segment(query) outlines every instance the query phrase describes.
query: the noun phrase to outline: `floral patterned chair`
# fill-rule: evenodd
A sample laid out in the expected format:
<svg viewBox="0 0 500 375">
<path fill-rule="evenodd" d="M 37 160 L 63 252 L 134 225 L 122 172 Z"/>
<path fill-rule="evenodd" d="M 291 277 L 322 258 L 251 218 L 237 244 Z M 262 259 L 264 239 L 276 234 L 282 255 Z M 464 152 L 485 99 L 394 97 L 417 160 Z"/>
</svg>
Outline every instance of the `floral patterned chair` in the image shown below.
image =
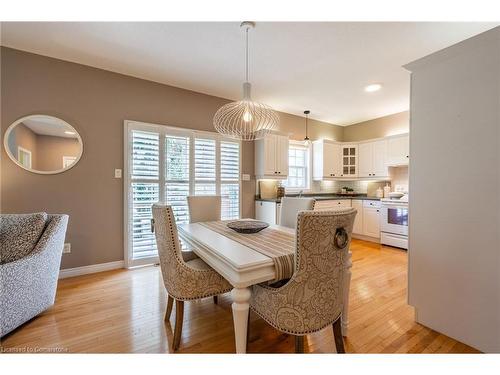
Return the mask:
<svg viewBox="0 0 500 375">
<path fill-rule="evenodd" d="M 296 246 L 295 271 L 291 279 L 283 285 L 278 287 L 262 284 L 254 286 L 250 305 L 251 309 L 272 326 L 283 332 L 295 335 L 296 352 L 303 352 L 303 336 L 323 329 L 332 324 L 337 353 L 345 353 L 341 329 L 341 316 L 343 305 L 343 283 L 344 263 L 348 253 L 356 210 L 352 208 L 333 211 L 302 211 L 298 213 L 296 232 L 297 239 Z"/>
<path fill-rule="evenodd" d="M 174 351 L 178 349 L 180 342 L 183 321 L 184 301 L 216 296 L 230 291 L 233 287 L 220 275 L 199 258 L 186 261 L 182 257 L 177 228 L 171 206 L 156 204 L 152 207 L 154 222 L 154 229 L 158 250 L 161 270 L 165 287 L 170 298 L 167 303 L 166 320 L 170 317 L 174 298 L 176 303 L 176 320 L 172 347 Z"/>
</svg>

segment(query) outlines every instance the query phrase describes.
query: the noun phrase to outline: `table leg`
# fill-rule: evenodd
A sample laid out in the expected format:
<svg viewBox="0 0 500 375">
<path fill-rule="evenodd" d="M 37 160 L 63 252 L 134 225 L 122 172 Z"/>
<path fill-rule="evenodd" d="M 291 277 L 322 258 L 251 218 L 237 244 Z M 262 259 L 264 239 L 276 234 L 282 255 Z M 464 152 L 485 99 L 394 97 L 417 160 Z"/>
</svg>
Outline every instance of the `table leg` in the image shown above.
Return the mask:
<svg viewBox="0 0 500 375">
<path fill-rule="evenodd" d="M 343 336 L 347 336 L 348 332 L 349 319 L 348 315 L 349 301 L 349 295 L 350 285 L 352 273 L 351 274 L 352 262 L 352 253 L 349 251 L 347 255 L 346 263 L 345 264 L 344 277 L 343 284 L 344 282 L 343 301 L 343 307 L 341 319 L 341 330 Z"/>
<path fill-rule="evenodd" d="M 247 330 L 249 307 L 249 302 L 251 295 L 251 288 L 235 288 L 231 290 L 231 295 L 233 299 L 232 307 L 233 315 L 235 337 L 236 353 L 246 353 L 247 334 Z"/>
</svg>

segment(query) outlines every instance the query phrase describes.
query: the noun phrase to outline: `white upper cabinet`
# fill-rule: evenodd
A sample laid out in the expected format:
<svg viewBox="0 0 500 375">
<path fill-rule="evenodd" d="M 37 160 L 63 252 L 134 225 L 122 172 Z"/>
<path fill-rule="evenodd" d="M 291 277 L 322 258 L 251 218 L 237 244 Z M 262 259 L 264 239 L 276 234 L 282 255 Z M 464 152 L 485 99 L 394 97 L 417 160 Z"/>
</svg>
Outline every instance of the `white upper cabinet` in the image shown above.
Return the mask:
<svg viewBox="0 0 500 375">
<path fill-rule="evenodd" d="M 255 141 L 255 174 L 257 178 L 287 179 L 288 174 L 288 149 L 289 141 L 288 136 L 283 135 L 271 134 L 262 139 Z"/>
<path fill-rule="evenodd" d="M 326 180 L 341 177 L 342 171 L 341 159 L 342 147 L 340 144 L 333 141 L 323 140 L 313 142 L 313 180 Z"/>
<path fill-rule="evenodd" d="M 390 166 L 409 165 L 409 134 L 404 135 L 391 137 L 387 139 L 387 165 Z"/>
<path fill-rule="evenodd" d="M 372 171 L 373 167 L 373 147 L 372 143 L 360 143 L 359 146 L 359 177 L 367 177 L 371 176 Z"/>
<path fill-rule="evenodd" d="M 282 175 L 286 177 L 288 176 L 289 164 L 289 140 L 288 136 L 276 135 L 276 149 L 277 147 L 276 156 L 277 158 L 276 163 L 276 167 L 277 171 L 280 176 Z"/>
<path fill-rule="evenodd" d="M 389 175 L 386 162 L 387 156 L 387 140 L 378 140 L 377 141 L 365 142 L 358 145 L 359 157 L 358 168 L 359 170 L 358 177 L 386 177 Z"/>
<path fill-rule="evenodd" d="M 341 158 L 342 166 L 342 172 L 340 177 L 358 177 L 358 144 L 348 144 L 346 145 L 342 145 L 342 160 Z"/>
</svg>

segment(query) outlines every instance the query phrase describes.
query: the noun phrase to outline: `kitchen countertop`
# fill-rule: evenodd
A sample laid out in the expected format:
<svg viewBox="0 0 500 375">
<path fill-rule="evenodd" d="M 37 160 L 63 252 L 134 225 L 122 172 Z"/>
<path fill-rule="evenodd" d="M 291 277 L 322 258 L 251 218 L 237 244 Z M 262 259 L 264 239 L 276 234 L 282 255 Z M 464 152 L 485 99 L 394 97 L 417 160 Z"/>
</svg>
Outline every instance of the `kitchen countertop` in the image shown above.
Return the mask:
<svg viewBox="0 0 500 375">
<path fill-rule="evenodd" d="M 313 198 L 317 200 L 336 200 L 347 199 L 368 200 L 380 200 L 380 198 L 374 197 L 369 197 L 365 194 L 335 194 L 327 193 L 329 194 L 324 194 L 318 193 L 320 194 L 303 194 L 302 197 L 307 198 Z M 263 201 L 279 203 L 281 202 L 281 198 L 263 199 L 259 197 L 257 195 L 255 198 L 256 201 Z M 298 194 L 285 195 L 288 197 L 298 197 Z"/>
</svg>

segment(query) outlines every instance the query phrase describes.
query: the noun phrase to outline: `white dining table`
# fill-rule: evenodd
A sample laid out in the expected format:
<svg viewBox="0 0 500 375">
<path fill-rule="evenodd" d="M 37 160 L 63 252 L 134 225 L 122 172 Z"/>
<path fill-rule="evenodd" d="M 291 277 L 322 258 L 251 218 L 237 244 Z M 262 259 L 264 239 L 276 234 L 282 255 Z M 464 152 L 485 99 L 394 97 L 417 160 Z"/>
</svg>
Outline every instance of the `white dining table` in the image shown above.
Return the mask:
<svg viewBox="0 0 500 375">
<path fill-rule="evenodd" d="M 276 275 L 275 266 L 272 258 L 229 238 L 198 223 L 179 225 L 181 237 L 186 236 L 203 246 L 195 246 L 192 250 L 204 261 L 225 278 L 233 287 L 231 294 L 233 300 L 232 308 L 234 327 L 236 353 L 246 353 L 248 315 L 249 311 L 249 303 L 252 292 L 252 285 L 257 284 L 275 279 Z M 342 316 L 342 335 L 347 337 L 348 327 L 348 314 L 349 292 L 352 263 L 350 251 L 345 265 L 344 280 L 344 300 Z M 270 226 L 272 228 L 290 233 L 294 235 L 296 230 L 281 226 Z"/>
</svg>

